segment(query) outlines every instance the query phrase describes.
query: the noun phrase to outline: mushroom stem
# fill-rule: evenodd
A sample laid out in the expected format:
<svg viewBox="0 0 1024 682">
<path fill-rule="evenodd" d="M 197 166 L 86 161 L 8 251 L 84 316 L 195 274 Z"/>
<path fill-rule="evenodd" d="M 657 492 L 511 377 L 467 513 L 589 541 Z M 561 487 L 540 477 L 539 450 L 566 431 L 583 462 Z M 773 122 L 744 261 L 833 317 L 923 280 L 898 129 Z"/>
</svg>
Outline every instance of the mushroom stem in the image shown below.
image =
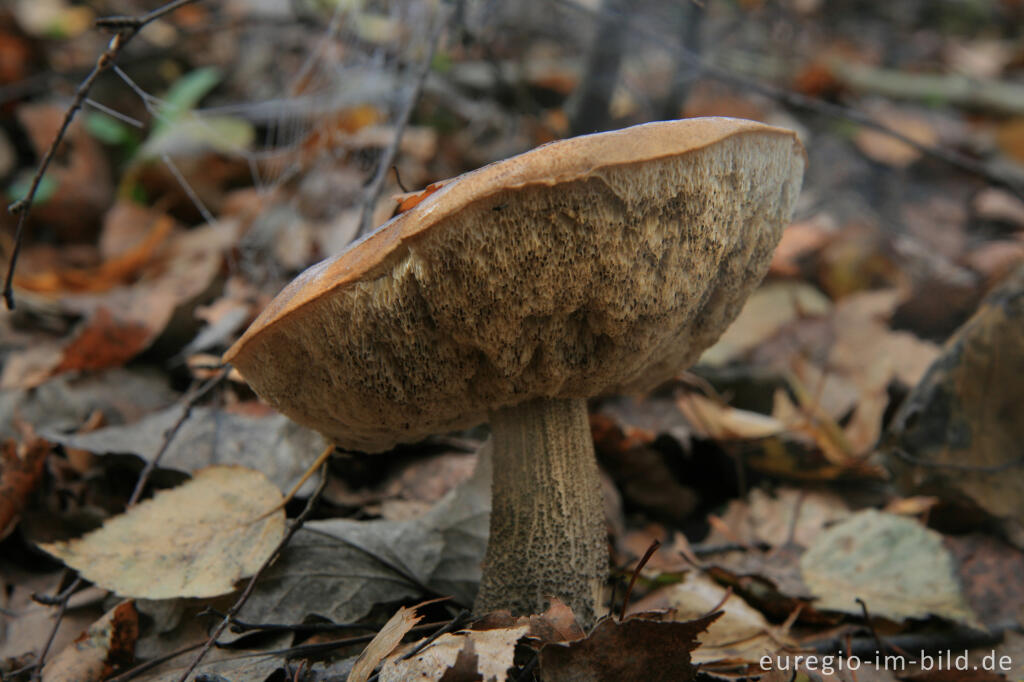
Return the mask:
<svg viewBox="0 0 1024 682">
<path fill-rule="evenodd" d="M 492 412 L 490 417 L 493 445 L 493 490 L 490 535 L 484 561 L 483 578 L 474 608 L 479 614 L 507 608 L 515 614 L 542 613 L 551 597 L 557 597 L 570 606 L 581 623 L 589 627 L 603 612 L 603 590 L 608 572 L 607 538 L 601 487 L 585 400 L 542 398 Z"/>
</svg>

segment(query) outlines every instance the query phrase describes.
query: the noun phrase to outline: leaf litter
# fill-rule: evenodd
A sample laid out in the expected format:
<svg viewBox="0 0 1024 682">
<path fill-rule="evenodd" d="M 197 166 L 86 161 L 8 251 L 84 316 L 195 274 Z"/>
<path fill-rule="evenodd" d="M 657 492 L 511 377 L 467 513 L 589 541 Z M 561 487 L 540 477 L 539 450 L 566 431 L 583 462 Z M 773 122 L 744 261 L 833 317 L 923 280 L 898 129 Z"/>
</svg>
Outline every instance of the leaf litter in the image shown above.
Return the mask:
<svg viewBox="0 0 1024 682">
<path fill-rule="evenodd" d="M 649 624 L 605 621 L 591 637 L 538 615 L 521 638 L 516 618 L 450 633 L 433 645 L 449 653 L 429 673 L 443 679 L 495 676 L 508 659 L 519 672 L 533 663 L 533 679 L 640 675 L 653 680 L 652 662 L 685 680 L 683 649 L 711 675 L 729 677 L 761 651 L 791 652 L 840 632 L 867 643 L 866 626 L 877 626 L 882 645 L 916 636 L 935 646 L 959 645 L 963 622 L 985 624 L 1019 667 L 1022 612 L 1016 374 L 1019 286 L 1012 275 L 1024 259 L 1024 204 L 1010 179 L 1020 172 L 1020 114 L 988 95 L 1020 79 L 1019 40 L 999 32 L 1017 17 L 1006 2 L 965 16 L 949 3 L 912 21 L 930 39 L 893 53 L 907 28 L 877 14 L 820 3 L 743 3 L 738 9 L 711 2 L 687 25 L 716 39 L 714 58 L 742 80 L 725 82 L 687 75 L 688 93 L 677 96 L 675 9 L 643 8 L 629 25 L 652 40 L 632 41 L 609 110 L 611 127 L 682 114 L 743 115 L 795 127 L 807 145 L 810 164 L 798 214 L 775 254 L 767 282 L 691 375 L 651 396 L 601 399 L 590 421 L 605 479 L 617 581 L 655 537 L 666 543 L 637 577 L 633 611 L 650 602 L 677 610 L 640 619 L 674 633 L 674 659 L 643 647 Z M 49 609 L 30 598 L 68 585 L 30 542 L 53 517 L 82 526 L 120 510 L 139 467 L 109 453 L 126 454 L 181 473 L 236 463 L 265 471 L 267 501 L 290 487 L 322 442 L 256 402 L 240 380 L 210 394 L 167 444 L 164 435 L 182 413 L 173 403 L 186 382 L 216 374 L 219 353 L 295 271 L 343 248 L 356 234 L 372 160 L 394 140 L 393 96 L 403 85 L 387 64 L 417 43 L 417 19 L 368 7 L 345 8 L 340 35 L 317 9 L 298 21 L 289 9 L 195 3 L 146 28 L 138 38 L 168 57 L 132 65 L 93 95 L 40 185 L 15 281 L 19 309 L 0 318 L 4 499 L 13 510 L 2 541 L 2 674 L 32 662 L 48 636 Z M 327 619 L 376 631 L 395 607 L 442 594 L 471 605 L 487 530 L 487 485 L 477 475 L 443 498 L 468 472 L 471 454 L 454 458 L 421 444 L 384 456 L 340 455 L 329 468 L 328 492 L 238 616 L 251 623 L 304 624 Z M 571 102 L 586 84 L 586 36 L 598 14 L 569 3 L 544 16 L 560 33 L 556 44 L 502 11 L 488 18 L 467 14 L 461 44 L 442 45 L 381 196 L 373 215 L 406 209 L 446 177 L 566 134 L 576 115 Z M 5 56 L 0 78 L 10 96 L 0 110 L 0 172 L 11 199 L 25 193 L 32 164 L 53 138 L 65 105 L 17 79 L 88 71 L 108 38 L 88 29 L 92 11 L 58 0 L 41 13 L 20 2 L 0 17 Z M 226 600 L 137 600 L 141 614 L 135 658 L 147 661 L 206 636 L 200 608 Z M 352 647 L 323 664 L 219 651 L 197 672 L 234 680 L 335 679 L 352 667 Z M 979 163 L 981 173 L 912 147 L 856 121 L 807 115 L 790 100 L 756 95 L 741 84 L 744 76 L 850 107 L 915 140 Z M 48 658 L 53 666 L 99 615 L 104 589 L 75 592 Z M 915 101 L 914 88 L 884 89 L 895 74 L 911 84 L 942 70 L 972 73 L 983 90 Z M 698 617 L 716 598 L 725 614 L 696 637 L 671 620 Z M 165 510 L 149 525 L 184 538 L 190 507 Z M 308 56 L 312 44 L 322 45 L 301 80 L 267 46 Z M 223 18 L 237 26 L 220 41 L 197 39 L 195 29 Z M 290 634 L 244 638 L 278 649 L 307 641 Z M 186 669 L 179 659 L 143 679 L 176 679 Z M 955 26 L 986 27 L 993 37 L 965 39 Z M 257 99 L 287 93 L 269 116 Z M 791 53 L 776 60 L 778 35 L 790 36 Z M 894 679 L 890 673 L 861 670 L 858 679 Z M 792 673 L 775 669 L 762 679 L 787 680 Z M 359 61 L 365 49 L 376 50 L 372 68 Z M 836 680 L 802 666 L 800 675 Z M 236 586 L 228 570 L 219 589 Z M 483 433 L 456 436 L 473 444 Z"/>
</svg>

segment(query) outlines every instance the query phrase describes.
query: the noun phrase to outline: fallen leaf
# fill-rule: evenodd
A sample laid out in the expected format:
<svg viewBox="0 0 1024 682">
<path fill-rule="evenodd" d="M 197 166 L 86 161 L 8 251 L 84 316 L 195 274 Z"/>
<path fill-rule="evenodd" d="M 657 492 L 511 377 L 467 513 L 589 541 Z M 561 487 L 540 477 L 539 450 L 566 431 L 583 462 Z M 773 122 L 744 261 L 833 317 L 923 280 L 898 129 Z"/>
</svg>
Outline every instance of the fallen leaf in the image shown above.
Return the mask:
<svg viewBox="0 0 1024 682">
<path fill-rule="evenodd" d="M 28 655 L 32 663 L 55 627 L 53 607 L 41 604 L 33 599 L 34 594 L 55 594 L 60 591 L 64 571 L 54 575 L 19 576 L 5 561 L 3 574 L 0 578 L 0 603 L 5 611 L 0 621 L 0 661 Z M 65 614 L 55 633 L 51 650 L 57 652 L 72 644 L 82 632 L 103 615 L 102 602 L 109 592 L 95 587 L 79 591 L 70 596 Z"/>
<path fill-rule="evenodd" d="M 1016 545 L 1024 547 L 1024 497 L 1020 494 L 1024 481 L 1020 444 L 1024 441 L 1024 420 L 1019 418 L 1024 398 L 1024 343 L 1024 267 L 1018 267 L 950 340 L 895 415 L 883 446 L 886 462 L 895 475 L 897 485 L 907 494 L 935 495 L 947 501 L 972 505 L 999 519 Z"/>
<path fill-rule="evenodd" d="M 691 652 L 699 645 L 698 638 L 719 615 L 713 614 L 690 622 L 662 622 L 636 617 L 620 622 L 607 618 L 599 622 L 587 638 L 567 644 L 546 644 L 540 652 L 541 680 L 564 682 L 678 682 L 695 679 L 697 671 L 691 660 Z"/>
<path fill-rule="evenodd" d="M 140 273 L 142 269 L 154 256 L 159 246 L 167 239 L 175 225 L 173 220 L 166 216 L 159 216 L 152 220 L 144 238 L 136 245 L 110 257 L 97 266 L 90 268 L 65 268 L 50 271 L 16 275 L 14 285 L 18 288 L 39 293 L 103 292 L 120 285 L 130 284 Z"/>
<path fill-rule="evenodd" d="M 768 277 L 798 277 L 802 275 L 812 257 L 832 239 L 837 232 L 837 226 L 829 215 L 819 214 L 808 220 L 791 224 L 783 231 L 781 239 L 773 254 Z"/>
<path fill-rule="evenodd" d="M 869 509 L 859 512 L 821 533 L 799 560 L 804 581 L 817 598 L 816 609 L 861 614 L 861 608 L 856 599 L 863 599 L 871 615 L 899 622 L 909 618 L 923 619 L 933 615 L 977 627 L 978 621 L 968 605 L 955 576 L 953 561 L 939 534 L 910 519 Z"/>
<path fill-rule="evenodd" d="M 60 434 L 77 430 L 93 412 L 100 409 L 107 424 L 117 424 L 136 420 L 153 411 L 163 409 L 175 401 L 177 394 L 170 389 L 165 376 L 158 372 L 136 367 L 131 369 L 117 368 L 77 376 L 69 374 L 50 379 L 36 388 L 0 391 L 0 437 L 11 438 L 20 436 L 15 423 L 20 420 L 32 425 L 38 433 Z"/>
<path fill-rule="evenodd" d="M 152 498 L 105 522 L 101 528 L 75 540 L 39 545 L 43 549 L 77 570 L 84 578 L 124 596 L 153 599 L 180 597 L 211 597 L 231 592 L 237 580 L 252 575 L 272 552 L 284 534 L 284 512 L 278 512 L 264 519 L 256 518 L 281 502 L 281 494 L 261 473 L 240 467 L 217 466 L 197 471 L 193 479 L 176 488 L 159 492 Z"/>
<path fill-rule="evenodd" d="M 50 443 L 35 436 L 29 426 L 20 441 L 7 440 L 0 447 L 0 539 L 5 538 L 16 526 L 19 515 L 36 487 L 43 473 L 47 457 L 51 449 Z"/>
<path fill-rule="evenodd" d="M 854 141 L 858 148 L 870 159 L 891 166 L 899 168 L 908 166 L 921 157 L 921 152 L 910 145 L 881 131 L 864 127 L 857 132 Z M 870 114 L 874 119 L 888 128 L 926 147 L 933 147 L 938 142 L 938 133 L 928 119 L 912 110 L 888 106 L 876 107 Z"/>
<path fill-rule="evenodd" d="M 152 339 L 152 333 L 145 325 L 129 320 L 119 320 L 105 307 L 100 307 L 92 318 L 85 324 L 63 349 L 59 363 L 49 371 L 51 375 L 76 370 L 96 370 L 122 366 L 146 347 Z"/>
<path fill-rule="evenodd" d="M 39 385 L 56 373 L 84 366 L 93 367 L 126 361 L 151 346 L 157 338 L 169 332 L 168 325 L 175 319 L 192 319 L 188 312 L 213 285 L 222 265 L 224 252 L 235 244 L 239 227 L 237 223 L 221 222 L 176 234 L 168 242 L 161 258 L 148 262 L 134 283 L 105 291 L 62 295 L 57 301 L 61 312 L 86 318 L 77 337 L 71 340 L 29 344 L 10 353 L 0 376 L 0 389 L 31 388 Z M 108 337 L 114 341 L 114 352 L 108 352 L 103 345 Z M 92 352 L 99 353 L 98 358 L 92 358 Z"/>
<path fill-rule="evenodd" d="M 355 521 L 340 519 L 308 522 L 295 536 L 277 561 L 265 574 L 238 617 L 253 622 L 299 622 L 311 613 L 339 623 L 350 623 L 366 615 L 375 604 L 419 597 L 428 593 L 450 595 L 460 604 L 472 604 L 481 576 L 481 564 L 489 530 L 490 494 L 490 457 L 481 457 L 473 476 L 450 493 L 423 517 L 409 521 Z"/>
<path fill-rule="evenodd" d="M 691 652 L 692 663 L 701 664 L 702 673 L 710 669 L 705 664 L 719 662 L 719 666 L 736 672 L 735 668 L 745 666 L 750 674 L 757 675 L 757 665 L 762 657 L 793 647 L 794 642 L 779 629 L 771 626 L 760 612 L 753 608 L 737 595 L 731 593 L 701 572 L 689 571 L 682 581 L 658 590 L 631 606 L 630 613 L 667 609 L 674 609 L 673 620 L 685 622 L 705 615 L 713 610 L 722 610 L 722 615 L 698 635 L 699 646 Z M 717 666 L 709 666 L 713 672 Z"/>
<path fill-rule="evenodd" d="M 386 623 L 358 657 L 348 677 L 346 682 L 366 682 L 378 664 L 388 656 L 399 645 L 406 634 L 423 619 L 417 612 L 417 607 L 409 608 L 401 607 Z"/>
<path fill-rule="evenodd" d="M 692 425 L 697 433 L 705 438 L 721 441 L 726 440 L 749 440 L 765 438 L 782 434 L 787 431 L 786 425 L 776 418 L 745 410 L 737 409 L 694 393 L 686 393 L 679 396 L 677 403 L 680 410 Z"/>
<path fill-rule="evenodd" d="M 262 472 L 283 491 L 288 491 L 303 476 L 307 465 L 324 449 L 324 442 L 318 434 L 277 413 L 261 417 L 239 415 L 212 408 L 194 406 L 160 460 L 161 467 L 190 473 L 211 465 L 230 464 L 242 465 Z M 167 432 L 182 416 L 183 406 L 176 405 L 131 424 L 101 428 L 86 434 L 64 434 L 48 430 L 44 432 L 54 441 L 66 447 L 84 450 L 97 454 L 134 454 L 147 461 L 151 460 L 161 448 Z M 308 492 L 315 484 L 311 482 L 303 489 Z"/>
<path fill-rule="evenodd" d="M 413 208 L 429 196 L 443 187 L 445 183 L 443 182 L 430 183 L 425 189 L 415 193 L 409 193 L 396 197 L 397 205 L 395 211 L 395 215 L 405 212 Z"/>
<path fill-rule="evenodd" d="M 396 652 L 385 661 L 380 673 L 380 682 L 403 682 L 407 680 L 462 680 L 477 679 L 483 682 L 502 682 L 506 679 L 508 670 L 512 668 L 516 644 L 530 629 L 529 623 L 517 626 L 484 630 L 467 630 L 457 633 L 447 633 L 440 636 L 420 652 L 409 658 L 404 658 L 405 652 L 416 645 L 416 642 Z M 448 675 L 449 671 L 458 671 L 458 675 Z"/>
<path fill-rule="evenodd" d="M 993 187 L 988 187 L 979 191 L 973 198 L 972 207 L 976 217 L 983 220 L 1005 224 L 1016 230 L 1024 229 L 1024 200 L 1006 190 Z"/>
<path fill-rule="evenodd" d="M 714 529 L 702 544 L 709 547 L 736 542 L 750 546 L 763 544 L 778 548 L 791 542 L 806 548 L 829 526 L 850 516 L 849 508 L 840 496 L 829 492 L 782 487 L 770 494 L 760 488 L 753 488 L 744 500 L 732 500 L 720 517 L 721 523 L 728 527 L 730 537 L 725 537 Z"/>
<path fill-rule="evenodd" d="M 996 538 L 978 533 L 964 535 L 946 535 L 943 542 L 955 559 L 958 576 L 968 602 L 973 611 L 990 631 L 1007 631 L 1024 626 L 1024 583 L 1019 579 L 1024 573 L 1024 552 Z"/>
<path fill-rule="evenodd" d="M 108 612 L 70 645 L 63 649 L 46 664 L 42 672 L 43 682 L 98 682 L 109 678 L 127 668 L 134 661 L 134 650 L 139 631 L 138 614 L 132 601 L 124 601 Z"/>
<path fill-rule="evenodd" d="M 726 330 L 716 343 L 702 354 L 700 364 L 720 366 L 740 359 L 749 351 L 776 334 L 789 322 L 802 316 L 825 314 L 831 307 L 830 301 L 818 290 L 809 284 L 784 282 L 768 284 L 757 289 L 747 300 L 737 318 Z"/>
</svg>

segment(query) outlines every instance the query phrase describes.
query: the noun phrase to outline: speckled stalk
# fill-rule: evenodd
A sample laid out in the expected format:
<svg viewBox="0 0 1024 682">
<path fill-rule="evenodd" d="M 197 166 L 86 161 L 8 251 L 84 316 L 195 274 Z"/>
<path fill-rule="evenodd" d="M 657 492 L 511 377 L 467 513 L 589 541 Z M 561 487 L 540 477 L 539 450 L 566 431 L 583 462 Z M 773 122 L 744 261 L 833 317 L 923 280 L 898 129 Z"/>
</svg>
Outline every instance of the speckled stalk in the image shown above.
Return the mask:
<svg viewBox="0 0 1024 682">
<path fill-rule="evenodd" d="M 518 614 L 542 613 L 552 595 L 570 605 L 580 622 L 589 627 L 604 611 L 602 594 L 608 571 L 608 554 L 601 485 L 593 447 L 585 400 L 541 398 L 490 413 L 493 444 L 493 497 L 489 539 L 484 562 L 482 583 L 474 608 L 480 614 L 503 608 Z"/>
</svg>

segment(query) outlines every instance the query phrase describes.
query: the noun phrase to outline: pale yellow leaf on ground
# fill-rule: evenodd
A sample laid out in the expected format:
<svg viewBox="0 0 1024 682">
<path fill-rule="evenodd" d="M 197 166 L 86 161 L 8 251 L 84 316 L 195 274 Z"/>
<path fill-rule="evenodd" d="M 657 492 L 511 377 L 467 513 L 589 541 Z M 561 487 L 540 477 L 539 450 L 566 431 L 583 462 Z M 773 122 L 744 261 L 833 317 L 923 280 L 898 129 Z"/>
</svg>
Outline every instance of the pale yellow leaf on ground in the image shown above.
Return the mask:
<svg viewBox="0 0 1024 682">
<path fill-rule="evenodd" d="M 933 615 L 980 627 L 964 596 L 956 577 L 953 559 L 944 545 L 942 536 L 911 519 L 867 508 L 821 533 L 800 559 L 800 568 L 804 582 L 818 599 L 814 604 L 816 609 L 862 614 L 857 598 L 864 600 L 871 617 L 882 617 L 898 622 L 908 618 L 926 618 Z"/>
<path fill-rule="evenodd" d="M 283 499 L 280 492 L 261 472 L 236 466 L 215 466 L 197 471 L 193 479 L 176 488 L 159 492 L 154 497 L 109 520 L 100 528 L 76 540 L 40 545 L 44 550 L 58 557 L 88 580 L 124 596 L 153 599 L 184 597 L 210 597 L 232 592 L 236 581 L 253 574 L 279 543 L 285 533 L 285 518 L 283 510 L 263 519 L 256 519 Z"/>
<path fill-rule="evenodd" d="M 348 682 L 366 682 L 378 664 L 400 644 L 402 639 L 422 618 L 417 612 L 417 607 L 409 608 L 401 607 L 389 620 L 371 641 L 357 659 L 347 679 Z"/>
<path fill-rule="evenodd" d="M 502 681 L 506 679 L 508 669 L 512 667 L 516 643 L 529 632 L 530 627 L 528 623 L 518 626 L 478 631 L 470 630 L 457 633 L 444 634 L 419 653 L 405 660 L 400 660 L 405 650 L 401 649 L 386 660 L 379 676 L 380 682 L 403 682 L 407 680 L 440 680 L 450 668 L 464 676 L 457 679 L 471 679 L 475 671 L 483 682 Z"/>
</svg>

